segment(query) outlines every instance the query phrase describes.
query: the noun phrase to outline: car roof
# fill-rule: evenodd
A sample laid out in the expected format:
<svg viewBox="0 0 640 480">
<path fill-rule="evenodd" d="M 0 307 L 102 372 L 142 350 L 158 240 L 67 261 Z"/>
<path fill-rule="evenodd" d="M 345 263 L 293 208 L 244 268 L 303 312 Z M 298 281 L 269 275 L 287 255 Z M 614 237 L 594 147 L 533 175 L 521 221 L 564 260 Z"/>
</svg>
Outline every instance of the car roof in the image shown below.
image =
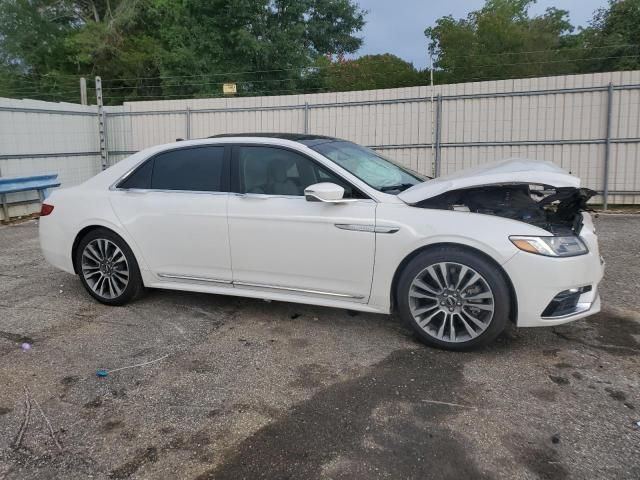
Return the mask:
<svg viewBox="0 0 640 480">
<path fill-rule="evenodd" d="M 282 133 L 270 132 L 266 133 L 230 133 L 214 135 L 207 137 L 212 139 L 219 138 L 241 137 L 264 138 L 273 138 L 287 140 L 297 142 L 308 146 L 312 146 L 324 143 L 336 141 L 344 141 L 341 139 L 328 136 L 307 134 L 303 133 Z"/>
</svg>

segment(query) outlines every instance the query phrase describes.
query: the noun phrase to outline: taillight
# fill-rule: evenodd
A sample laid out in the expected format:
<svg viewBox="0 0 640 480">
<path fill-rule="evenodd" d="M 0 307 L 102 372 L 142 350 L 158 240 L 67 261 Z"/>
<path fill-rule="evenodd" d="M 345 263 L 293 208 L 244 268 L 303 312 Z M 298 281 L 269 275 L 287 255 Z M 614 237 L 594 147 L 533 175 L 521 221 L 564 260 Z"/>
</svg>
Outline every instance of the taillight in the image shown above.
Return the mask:
<svg viewBox="0 0 640 480">
<path fill-rule="evenodd" d="M 46 216 L 50 215 L 53 211 L 54 210 L 54 206 L 49 204 L 43 203 L 41 208 L 40 215 L 41 216 Z"/>
</svg>

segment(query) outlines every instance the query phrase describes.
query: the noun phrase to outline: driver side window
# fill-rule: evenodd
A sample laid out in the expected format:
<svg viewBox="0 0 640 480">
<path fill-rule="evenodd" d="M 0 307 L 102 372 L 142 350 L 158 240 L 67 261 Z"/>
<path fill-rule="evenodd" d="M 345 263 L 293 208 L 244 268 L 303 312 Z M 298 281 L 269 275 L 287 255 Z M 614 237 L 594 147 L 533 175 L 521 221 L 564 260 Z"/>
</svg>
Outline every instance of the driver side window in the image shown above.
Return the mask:
<svg viewBox="0 0 640 480">
<path fill-rule="evenodd" d="M 290 196 L 304 196 L 304 189 L 313 184 L 321 182 L 333 182 L 345 188 L 345 198 L 366 198 L 363 194 L 355 189 L 347 182 L 307 157 L 285 149 L 265 146 L 238 146 L 237 155 L 240 193 L 247 193 Z"/>
</svg>

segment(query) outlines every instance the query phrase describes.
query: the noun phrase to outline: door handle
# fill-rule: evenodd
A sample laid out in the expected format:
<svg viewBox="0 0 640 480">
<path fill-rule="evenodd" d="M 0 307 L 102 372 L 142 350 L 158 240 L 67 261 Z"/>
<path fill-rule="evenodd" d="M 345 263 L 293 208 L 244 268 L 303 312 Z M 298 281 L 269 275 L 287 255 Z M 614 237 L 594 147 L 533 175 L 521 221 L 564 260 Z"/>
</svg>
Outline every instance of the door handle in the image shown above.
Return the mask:
<svg viewBox="0 0 640 480">
<path fill-rule="evenodd" d="M 248 199 L 265 200 L 271 197 L 272 196 L 264 194 L 248 193 L 237 193 L 236 195 L 241 198 Z"/>
</svg>

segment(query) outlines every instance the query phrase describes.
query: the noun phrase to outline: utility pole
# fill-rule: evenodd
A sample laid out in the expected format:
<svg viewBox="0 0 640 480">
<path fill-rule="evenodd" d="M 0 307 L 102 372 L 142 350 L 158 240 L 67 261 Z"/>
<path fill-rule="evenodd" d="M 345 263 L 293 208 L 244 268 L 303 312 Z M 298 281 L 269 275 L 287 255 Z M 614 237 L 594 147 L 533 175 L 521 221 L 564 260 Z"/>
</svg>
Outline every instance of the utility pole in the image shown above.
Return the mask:
<svg viewBox="0 0 640 480">
<path fill-rule="evenodd" d="M 87 89 L 86 80 L 83 76 L 80 79 L 80 94 L 81 104 L 83 105 L 87 105 Z"/>
<path fill-rule="evenodd" d="M 99 138 L 101 162 L 102 171 L 108 167 L 108 156 L 106 134 L 106 116 L 104 111 L 102 90 L 101 77 L 96 75 L 95 80 L 96 97 L 98 113 L 99 131 Z"/>
</svg>

